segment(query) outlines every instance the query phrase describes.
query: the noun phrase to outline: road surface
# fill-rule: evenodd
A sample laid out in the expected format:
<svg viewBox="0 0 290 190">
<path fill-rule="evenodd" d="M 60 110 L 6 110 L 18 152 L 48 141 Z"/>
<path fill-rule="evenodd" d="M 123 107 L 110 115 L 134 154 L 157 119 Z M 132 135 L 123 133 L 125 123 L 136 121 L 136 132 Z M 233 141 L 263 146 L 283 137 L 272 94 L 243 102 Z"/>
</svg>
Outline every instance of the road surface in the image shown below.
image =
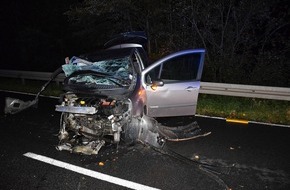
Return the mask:
<svg viewBox="0 0 290 190">
<path fill-rule="evenodd" d="M 222 120 L 199 117 L 195 117 L 203 132 L 212 132 L 208 136 L 188 141 L 175 143 L 171 142 L 167 144 L 169 149 L 187 158 L 198 162 L 179 160 L 169 155 L 165 155 L 141 144 L 129 147 L 121 146 L 117 149 L 113 147 L 102 148 L 99 155 L 89 156 L 73 154 L 63 151 L 56 151 L 55 146 L 58 142 L 56 135 L 58 131 L 60 114 L 54 111 L 54 105 L 58 103 L 57 99 L 41 97 L 37 110 L 34 107 L 16 115 L 5 115 L 1 110 L 0 117 L 1 138 L 0 143 L 0 189 L 114 189 L 183 189 L 210 190 L 230 188 L 234 190 L 261 189 L 290 189 L 290 157 L 289 152 L 290 136 L 290 128 L 255 124 L 232 124 Z M 4 100 L 6 96 L 32 100 L 34 97 L 10 93 L 0 92 L 0 109 L 4 110 Z M 174 121 L 168 119 L 168 123 Z"/>
</svg>

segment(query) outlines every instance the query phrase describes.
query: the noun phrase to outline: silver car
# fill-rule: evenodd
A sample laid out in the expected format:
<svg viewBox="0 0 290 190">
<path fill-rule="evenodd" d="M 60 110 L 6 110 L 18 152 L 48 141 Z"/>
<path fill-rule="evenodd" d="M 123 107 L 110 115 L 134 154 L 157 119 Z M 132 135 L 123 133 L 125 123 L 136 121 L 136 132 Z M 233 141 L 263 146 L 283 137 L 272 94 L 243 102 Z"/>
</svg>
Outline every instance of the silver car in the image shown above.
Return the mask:
<svg viewBox="0 0 290 190">
<path fill-rule="evenodd" d="M 129 144 L 137 142 L 141 142 L 158 148 L 162 147 L 167 140 L 189 139 L 197 135 L 200 130 L 196 122 L 186 125 L 176 127 L 166 126 L 158 122 L 155 118 L 164 117 L 187 116 L 195 115 L 200 84 L 204 61 L 205 49 L 191 49 L 177 52 L 167 56 L 149 65 L 145 49 L 141 42 L 147 41 L 145 37 L 140 35 L 125 33 L 106 44 L 105 50 L 79 56 L 75 56 L 70 59 L 62 67 L 66 77 L 64 81 L 64 89 L 65 93 L 60 97 L 61 101 L 61 105 L 56 105 L 56 111 L 61 112 L 58 150 L 66 150 L 77 153 L 88 154 L 97 154 L 101 147 L 107 144 L 117 144 L 124 142 Z"/>
</svg>

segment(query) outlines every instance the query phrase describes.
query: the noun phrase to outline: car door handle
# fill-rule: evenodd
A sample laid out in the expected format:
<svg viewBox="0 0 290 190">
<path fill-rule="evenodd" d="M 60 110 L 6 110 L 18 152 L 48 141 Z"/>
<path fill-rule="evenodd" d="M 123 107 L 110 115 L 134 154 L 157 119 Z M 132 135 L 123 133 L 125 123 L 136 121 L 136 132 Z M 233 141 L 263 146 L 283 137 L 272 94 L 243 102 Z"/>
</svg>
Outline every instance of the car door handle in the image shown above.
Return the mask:
<svg viewBox="0 0 290 190">
<path fill-rule="evenodd" d="M 189 92 L 190 92 L 195 89 L 197 88 L 190 86 L 185 89 L 185 90 Z"/>
</svg>

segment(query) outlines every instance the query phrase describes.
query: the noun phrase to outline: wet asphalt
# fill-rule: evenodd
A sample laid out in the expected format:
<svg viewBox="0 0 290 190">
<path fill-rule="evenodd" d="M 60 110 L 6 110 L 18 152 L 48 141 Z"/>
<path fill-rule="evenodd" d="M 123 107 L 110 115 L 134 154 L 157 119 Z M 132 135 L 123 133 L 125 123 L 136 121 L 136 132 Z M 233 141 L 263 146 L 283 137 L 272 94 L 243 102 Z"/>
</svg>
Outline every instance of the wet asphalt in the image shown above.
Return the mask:
<svg viewBox="0 0 290 190">
<path fill-rule="evenodd" d="M 223 120 L 199 117 L 195 117 L 203 132 L 212 132 L 208 136 L 182 142 L 167 142 L 167 147 L 171 152 L 170 156 L 138 143 L 131 147 L 121 145 L 117 148 L 110 146 L 101 149 L 99 155 L 90 156 L 74 154 L 63 151 L 56 151 L 55 146 L 58 142 L 56 135 L 58 131 L 60 114 L 54 111 L 54 105 L 58 103 L 58 99 L 46 98 L 41 98 L 38 107 L 29 109 L 16 115 L 4 115 L 4 98 L 8 96 L 32 101 L 33 97 L 10 93 L 0 92 L 0 138 L 0 189 L 129 189 L 120 185 L 87 176 L 23 156 L 25 153 L 29 152 L 44 156 L 112 176 L 159 189 L 190 189 L 197 190 L 230 188 L 234 190 L 261 189 L 290 189 L 290 156 L 289 152 L 290 138 L 290 128 L 258 124 L 238 124 L 228 123 Z"/>
</svg>

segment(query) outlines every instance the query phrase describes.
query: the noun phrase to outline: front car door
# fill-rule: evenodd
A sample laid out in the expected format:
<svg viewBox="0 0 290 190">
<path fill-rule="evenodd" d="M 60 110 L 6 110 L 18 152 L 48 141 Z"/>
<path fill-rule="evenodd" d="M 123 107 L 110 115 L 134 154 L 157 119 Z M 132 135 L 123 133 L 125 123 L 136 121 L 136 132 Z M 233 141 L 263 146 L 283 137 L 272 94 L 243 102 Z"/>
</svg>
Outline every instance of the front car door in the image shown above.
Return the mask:
<svg viewBox="0 0 290 190">
<path fill-rule="evenodd" d="M 178 52 L 170 55 L 162 59 L 151 65 L 142 72 L 142 82 L 144 89 L 145 87 L 147 101 L 145 110 L 146 114 L 152 117 L 184 116 L 187 115 L 195 115 L 201 77 L 203 68 L 205 51 L 204 49 L 197 49 L 195 50 L 187 50 Z"/>
</svg>

